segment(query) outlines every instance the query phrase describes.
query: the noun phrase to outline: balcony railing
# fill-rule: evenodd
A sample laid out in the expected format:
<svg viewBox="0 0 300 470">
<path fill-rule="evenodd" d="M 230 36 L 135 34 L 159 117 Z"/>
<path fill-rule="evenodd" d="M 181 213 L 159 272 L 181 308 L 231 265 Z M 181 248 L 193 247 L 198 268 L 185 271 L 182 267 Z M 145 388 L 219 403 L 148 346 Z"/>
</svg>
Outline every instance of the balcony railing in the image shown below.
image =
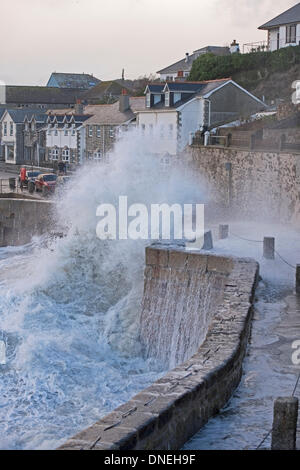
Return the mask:
<svg viewBox="0 0 300 470">
<path fill-rule="evenodd" d="M 255 42 L 243 44 L 243 53 L 260 52 L 265 52 L 269 50 L 269 46 L 267 41 L 257 41 L 259 42 Z"/>
</svg>

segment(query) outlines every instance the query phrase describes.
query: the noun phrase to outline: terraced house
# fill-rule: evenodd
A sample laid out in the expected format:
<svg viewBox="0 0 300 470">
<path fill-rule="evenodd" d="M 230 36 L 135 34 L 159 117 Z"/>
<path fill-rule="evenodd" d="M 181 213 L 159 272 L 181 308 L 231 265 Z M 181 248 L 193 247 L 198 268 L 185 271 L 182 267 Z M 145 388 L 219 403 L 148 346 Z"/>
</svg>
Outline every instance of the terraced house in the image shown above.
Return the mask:
<svg viewBox="0 0 300 470">
<path fill-rule="evenodd" d="M 90 115 L 65 114 L 61 115 L 55 115 L 49 114 L 44 129 L 46 133 L 46 143 L 45 160 L 48 162 L 54 162 L 63 161 L 72 165 L 77 165 L 84 162 L 85 156 L 85 132 L 86 128 L 83 126 L 84 122 L 90 118 Z"/>
<path fill-rule="evenodd" d="M 86 106 L 84 112 L 92 115 L 89 119 L 84 122 L 83 127 L 85 128 L 86 144 L 86 160 L 102 161 L 113 148 L 116 140 L 121 132 L 127 130 L 136 123 L 136 113 L 145 108 L 145 101 L 144 97 L 130 97 L 126 94 L 122 94 L 118 102 L 112 104 L 98 105 L 92 105 Z"/>
</svg>

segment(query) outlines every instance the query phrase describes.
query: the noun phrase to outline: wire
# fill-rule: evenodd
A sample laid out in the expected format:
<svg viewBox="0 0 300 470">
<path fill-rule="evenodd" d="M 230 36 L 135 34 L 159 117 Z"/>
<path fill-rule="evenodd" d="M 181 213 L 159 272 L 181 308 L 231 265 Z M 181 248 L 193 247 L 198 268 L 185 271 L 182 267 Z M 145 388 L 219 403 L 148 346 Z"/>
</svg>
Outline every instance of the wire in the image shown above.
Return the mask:
<svg viewBox="0 0 300 470">
<path fill-rule="evenodd" d="M 231 235 L 242 240 L 255 243 L 264 243 L 263 241 L 259 240 L 254 240 L 245 238 L 237 235 L 231 232 L 230 233 Z M 291 264 L 281 256 L 279 252 L 276 250 L 274 250 L 274 251 L 283 262 L 293 269 L 297 270 L 296 266 L 295 266 Z"/>
</svg>

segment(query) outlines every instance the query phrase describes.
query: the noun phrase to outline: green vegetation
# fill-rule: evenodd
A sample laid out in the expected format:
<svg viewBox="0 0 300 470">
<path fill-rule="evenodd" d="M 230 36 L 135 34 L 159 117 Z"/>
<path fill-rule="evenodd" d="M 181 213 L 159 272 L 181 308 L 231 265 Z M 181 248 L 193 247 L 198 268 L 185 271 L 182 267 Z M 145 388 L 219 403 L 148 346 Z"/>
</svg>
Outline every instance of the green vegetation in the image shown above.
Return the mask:
<svg viewBox="0 0 300 470">
<path fill-rule="evenodd" d="M 270 73 L 285 72 L 296 65 L 300 64 L 300 46 L 292 46 L 272 52 L 256 52 L 245 54 L 233 54 L 226 56 L 216 56 L 210 53 L 202 55 L 194 61 L 190 75 L 188 79 L 192 81 L 212 80 L 221 78 L 234 77 L 240 74 L 255 72 L 253 75 L 258 80 L 269 75 Z"/>
</svg>

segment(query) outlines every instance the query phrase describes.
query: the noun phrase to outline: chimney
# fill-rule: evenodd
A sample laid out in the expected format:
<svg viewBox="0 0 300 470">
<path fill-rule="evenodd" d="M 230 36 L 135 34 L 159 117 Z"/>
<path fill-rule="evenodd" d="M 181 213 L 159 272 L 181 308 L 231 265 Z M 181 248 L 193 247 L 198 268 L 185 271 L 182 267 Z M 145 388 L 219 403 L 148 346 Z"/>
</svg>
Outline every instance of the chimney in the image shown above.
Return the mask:
<svg viewBox="0 0 300 470">
<path fill-rule="evenodd" d="M 122 92 L 122 93 L 119 99 L 119 111 L 121 112 L 125 112 L 130 109 L 129 97 L 126 90 L 123 87 Z"/>
<path fill-rule="evenodd" d="M 81 101 L 82 100 L 78 99 L 76 100 L 75 109 L 75 114 L 79 115 L 83 115 L 84 113 L 84 106 Z"/>
<path fill-rule="evenodd" d="M 185 55 L 185 62 L 187 63 L 189 60 L 189 55 L 188 51 Z"/>
</svg>

